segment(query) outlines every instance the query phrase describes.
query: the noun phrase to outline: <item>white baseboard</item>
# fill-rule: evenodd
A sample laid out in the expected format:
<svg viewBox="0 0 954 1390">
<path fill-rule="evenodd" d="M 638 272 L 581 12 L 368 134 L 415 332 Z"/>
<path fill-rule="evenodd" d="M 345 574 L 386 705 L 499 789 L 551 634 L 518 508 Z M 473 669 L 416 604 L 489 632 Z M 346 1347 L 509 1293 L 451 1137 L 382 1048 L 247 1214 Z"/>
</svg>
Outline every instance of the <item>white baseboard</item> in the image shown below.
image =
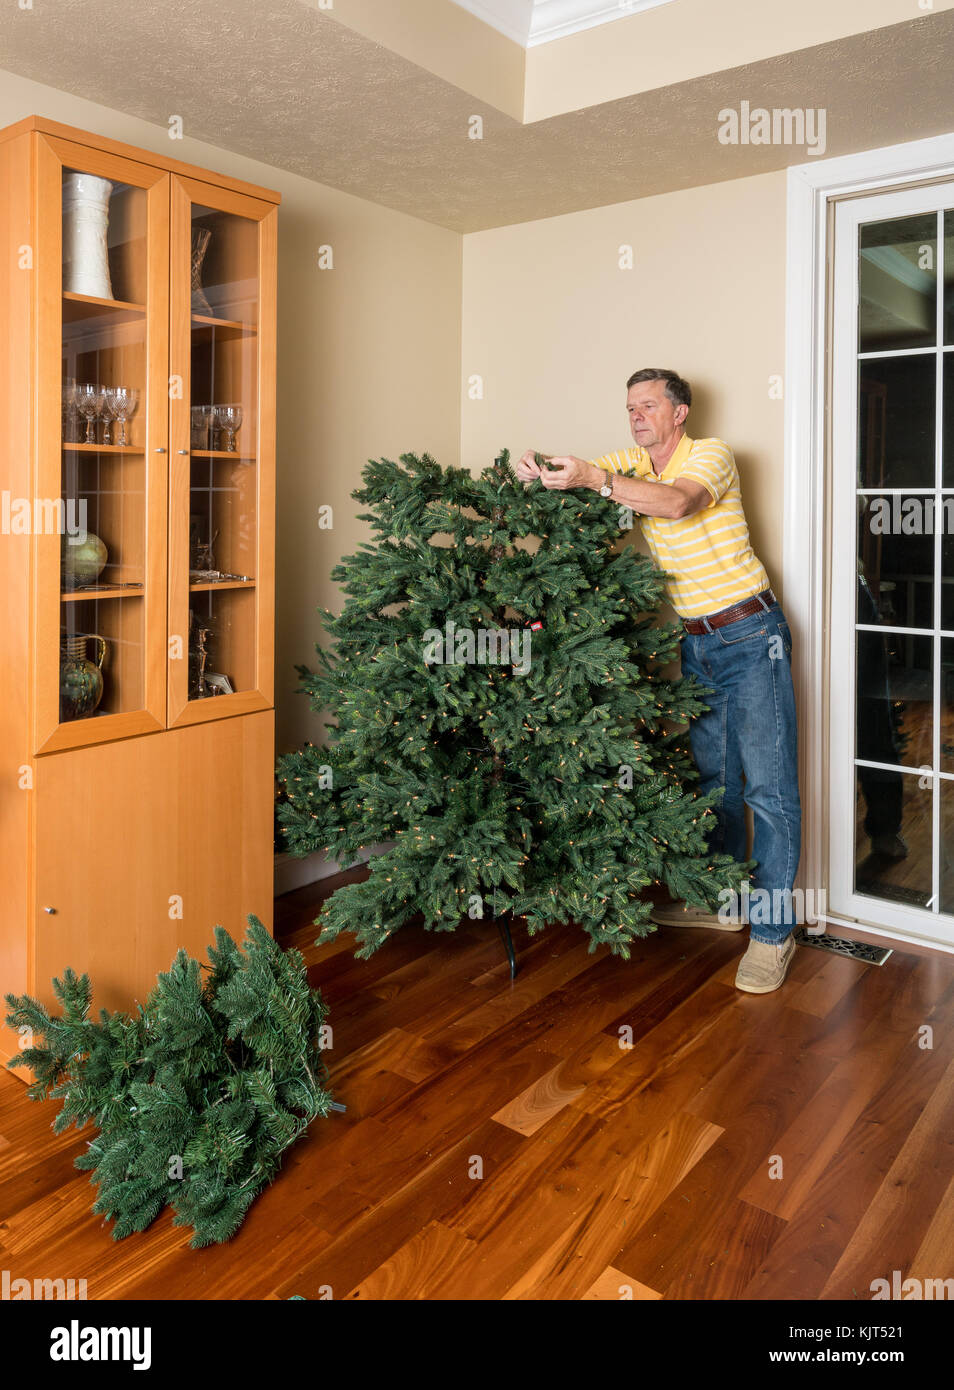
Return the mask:
<svg viewBox="0 0 954 1390">
<path fill-rule="evenodd" d="M 341 872 L 340 864 L 320 851 L 302 858 L 286 852 L 278 853 L 274 856 L 274 896 L 279 896 Z M 366 863 L 372 856 L 383 853 L 392 846 L 386 844 L 371 846 L 360 853 L 360 861 Z"/>
</svg>

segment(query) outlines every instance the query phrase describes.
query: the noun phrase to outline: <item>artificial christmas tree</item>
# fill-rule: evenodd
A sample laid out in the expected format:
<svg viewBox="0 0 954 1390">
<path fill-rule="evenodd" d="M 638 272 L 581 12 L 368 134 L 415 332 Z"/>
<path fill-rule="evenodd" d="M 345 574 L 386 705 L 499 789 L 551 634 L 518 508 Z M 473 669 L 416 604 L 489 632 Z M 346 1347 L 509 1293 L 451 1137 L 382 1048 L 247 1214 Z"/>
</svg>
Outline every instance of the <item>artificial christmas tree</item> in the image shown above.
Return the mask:
<svg viewBox="0 0 954 1390">
<path fill-rule="evenodd" d="M 369 462 L 355 495 L 377 535 L 331 572 L 347 594 L 342 614 L 322 613 L 334 647 L 318 651 L 319 671 L 298 667 L 314 710 L 333 714 L 326 748 L 312 745 L 279 761 L 282 796 L 277 812 L 288 849 L 297 856 L 323 849 L 343 868 L 356 863 L 365 847 L 390 842 L 388 852 L 371 858 L 369 879 L 335 891 L 319 919 L 321 943 L 350 930 L 365 958 L 418 912 L 428 929 L 453 930 L 465 916 L 524 917 L 531 935 L 551 923 L 577 921 L 596 946 L 628 958 L 630 942 L 654 930 L 642 892 L 657 882 L 698 906 L 717 907 L 721 890 L 738 891 L 748 868 L 706 849 L 715 795 L 698 798 L 683 724 L 706 708 L 699 685 L 659 673 L 678 653 L 679 624 L 655 625 L 664 576 L 631 546 L 617 553 L 621 507 L 594 494 L 520 485 L 505 453 L 478 478 L 463 469 L 441 467 L 427 455 Z"/>
<path fill-rule="evenodd" d="M 75 1165 L 91 1171 L 100 1191 L 92 1210 L 115 1219 L 113 1235 L 118 1239 L 145 1229 L 168 1203 L 176 1212 L 173 1224 L 194 1226 L 192 1248 L 227 1241 L 240 1226 L 249 1205 L 278 1172 L 282 1155 L 317 1115 L 326 1115 L 332 1106 L 320 1050 L 320 1031 L 327 1011 L 318 992 L 310 989 L 301 953 L 281 950 L 258 919 L 251 917 L 242 952 L 221 926 L 208 953 L 212 967 L 203 984 L 199 964 L 182 950 L 134 1017 L 101 1011 L 99 1024 L 89 1020 L 91 982 L 69 970 L 52 985 L 64 1012 L 56 1019 L 36 999 L 6 995 L 12 1011 L 6 1021 L 33 1042 L 9 1064 L 31 1067 L 36 1078 L 28 1093 L 33 1099 L 58 1098 L 64 1102 L 52 1125 L 56 1132 L 92 1121 L 100 1130 Z"/>
</svg>

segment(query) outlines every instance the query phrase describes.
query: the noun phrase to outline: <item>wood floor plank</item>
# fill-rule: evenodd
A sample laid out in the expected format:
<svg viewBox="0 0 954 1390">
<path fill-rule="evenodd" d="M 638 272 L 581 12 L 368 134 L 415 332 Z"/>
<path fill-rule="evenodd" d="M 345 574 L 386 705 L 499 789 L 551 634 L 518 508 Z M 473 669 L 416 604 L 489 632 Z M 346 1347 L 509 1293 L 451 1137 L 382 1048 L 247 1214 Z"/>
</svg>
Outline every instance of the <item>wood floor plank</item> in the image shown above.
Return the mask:
<svg viewBox="0 0 954 1390">
<path fill-rule="evenodd" d="M 721 934 L 713 943 L 677 942 L 670 948 L 664 941 L 660 951 L 670 950 L 671 954 L 655 960 L 644 953 L 648 948 L 644 946 L 638 958 L 621 964 L 609 956 L 602 958 L 597 969 L 585 975 L 580 992 L 563 991 L 557 997 L 546 1028 L 547 1046 L 558 1053 L 577 1042 L 581 1016 L 590 1019 L 594 1030 L 617 1032 L 621 1023 L 636 1024 L 635 1037 L 640 1037 L 639 1016 L 644 1004 L 649 1014 L 650 1030 L 659 1020 L 654 1010 L 661 989 L 673 988 L 679 999 L 691 997 L 725 957 L 727 946 Z M 683 991 L 666 981 L 660 981 L 666 975 L 683 979 Z M 697 968 L 699 958 L 704 958 L 706 968 L 700 973 Z"/>
<path fill-rule="evenodd" d="M 686 1105 L 734 1057 L 742 1053 L 760 1032 L 758 1013 L 738 1010 L 732 994 L 723 986 L 711 982 L 641 1039 L 640 1044 L 590 1085 L 585 1096 L 572 1104 L 604 1118 L 624 1111 L 641 1116 L 642 1123 L 650 1128 Z M 684 1011 L 691 1025 L 686 1031 L 680 1027 Z"/>
<path fill-rule="evenodd" d="M 883 1088 L 898 1064 L 906 1073 L 909 1063 L 902 1058 L 917 1061 L 915 1034 L 919 1016 L 923 1017 L 928 1004 L 921 986 L 919 966 L 913 960 L 906 971 L 900 972 L 891 998 L 859 1037 L 854 1049 L 840 1062 L 778 1142 L 778 1150 L 789 1174 L 784 1182 L 774 1182 L 765 1172 L 754 1177 L 739 1193 L 743 1199 L 788 1221 L 794 1216 L 854 1124 Z"/>
<path fill-rule="evenodd" d="M 451 1051 L 401 1029 L 394 1029 L 384 1036 L 392 1038 L 393 1050 L 388 1061 L 388 1069 L 410 1081 L 417 1083 L 428 1079 L 449 1063 L 453 1055 Z"/>
<path fill-rule="evenodd" d="M 736 1198 L 720 1205 L 712 1219 L 699 1226 L 693 1239 L 673 1256 L 664 1269 L 661 1261 L 655 1282 L 667 1300 L 733 1300 L 741 1298 L 753 1275 L 784 1229 L 784 1223 L 774 1216 Z M 626 1264 L 625 1255 L 620 1255 L 620 1263 Z"/>
<path fill-rule="evenodd" d="M 579 1298 L 618 1248 L 625 1242 L 628 1229 L 640 1221 L 678 1179 L 696 1163 L 718 1135 L 718 1129 L 690 1116 L 677 1116 L 662 1131 L 636 1149 L 624 1138 L 622 1121 L 599 1125 L 576 1147 L 565 1132 L 559 1145 L 563 1156 L 544 1177 L 538 1173 L 520 1200 L 508 1203 L 493 1226 L 486 1219 L 486 1204 L 493 1194 L 482 1193 L 446 1222 L 475 1238 L 474 1255 L 458 1267 L 450 1283 L 455 1296 L 499 1299 L 519 1296 L 542 1284 L 563 1291 L 560 1295 Z M 605 1175 L 600 1185 L 587 1181 L 585 1175 L 595 1170 Z"/>
<path fill-rule="evenodd" d="M 443 1020 L 425 1020 L 421 1028 L 421 1036 L 428 1040 L 439 1040 L 441 1046 L 459 1056 L 542 1002 L 555 991 L 584 976 L 596 963 L 583 946 L 583 942 L 564 942 L 564 949 L 541 954 L 524 969 L 523 964 L 517 979 L 512 983 L 498 975 L 480 977 L 489 992 L 474 1000 L 474 1008 L 450 1023 Z"/>
<path fill-rule="evenodd" d="M 662 1296 L 659 1292 L 640 1284 L 610 1265 L 591 1286 L 584 1295 L 584 1300 L 595 1301 L 658 1301 Z"/>
<path fill-rule="evenodd" d="M 910 1264 L 907 1275 L 923 1281 L 939 1278 L 945 1279 L 954 1278 L 954 1196 L 954 1178 L 952 1178 L 928 1224 L 925 1234 Z"/>
<path fill-rule="evenodd" d="M 151 1261 L 127 1283 L 123 1298 L 158 1300 L 169 1297 L 172 1289 L 176 1299 L 202 1299 L 255 1300 L 265 1298 L 284 1285 L 297 1269 L 314 1260 L 319 1251 L 331 1243 L 331 1236 L 306 1220 L 291 1220 L 279 1209 L 283 1203 L 264 1194 L 250 1211 L 242 1230 L 243 1260 L 237 1261 L 229 1245 L 205 1247 L 195 1252 L 188 1247 L 189 1232 L 184 1243 L 160 1261 Z"/>
<path fill-rule="evenodd" d="M 326 1218 L 338 1223 L 404 1184 L 434 1153 L 451 1148 L 526 1087 L 555 1066 L 553 1056 L 532 1045 L 512 1053 L 495 1055 L 489 1066 L 480 1066 L 474 1058 L 464 1059 L 439 1077 L 421 1084 L 375 1117 L 383 1129 L 383 1138 L 351 1170 L 348 1183 L 339 1189 L 334 1215 Z"/>
<path fill-rule="evenodd" d="M 614 1265 L 651 1287 L 662 1289 L 667 1297 L 738 1297 L 784 1229 L 785 1222 L 755 1209 L 738 1197 L 753 1172 L 769 1171 L 779 1137 L 833 1068 L 833 1059 L 806 1053 L 784 1058 L 771 1051 L 762 1052 L 747 1050 L 730 1057 L 687 1102 L 687 1111 L 720 1126 L 719 1139 L 651 1215 L 652 1219 L 635 1226 L 624 1248 L 615 1254 Z"/>
<path fill-rule="evenodd" d="M 767 1172 L 756 1173 L 739 1193 L 743 1199 L 788 1221 L 795 1215 L 864 1109 L 880 1079 L 874 1061 L 891 1067 L 904 1048 L 896 1041 L 894 1052 L 889 1051 L 883 1038 L 869 1039 L 869 1046 L 841 1063 L 778 1141 L 777 1150 L 785 1166 L 787 1177 L 784 1183 L 775 1182 Z"/>
<path fill-rule="evenodd" d="M 294 1279 L 279 1284 L 279 1292 L 286 1297 L 297 1291 L 314 1298 L 316 1288 L 329 1285 L 338 1299 L 357 1287 L 429 1222 L 441 1219 L 461 1206 L 477 1187 L 492 1180 L 512 1152 L 525 1142 L 522 1137 L 488 1120 L 451 1147 L 432 1154 L 429 1163 L 424 1155 L 412 1170 L 394 1182 L 380 1201 L 368 1201 L 344 1223 L 340 1219 L 340 1205 L 344 1192 L 334 1188 L 306 1214 L 317 1228 L 332 1231 L 343 1225 L 343 1229 L 315 1258 L 303 1264 Z M 479 1155 L 483 1160 L 484 1178 L 473 1177 L 472 1155 Z M 369 1166 L 376 1156 L 369 1154 Z"/>
<path fill-rule="evenodd" d="M 605 1024 L 605 1031 L 618 1037 L 625 1028 L 627 1038 L 634 1043 L 668 1017 L 698 990 L 719 974 L 726 961 L 735 962 L 739 953 L 737 938 L 733 935 L 710 933 L 697 937 L 690 932 L 688 940 L 675 929 L 670 929 L 671 941 L 664 936 L 664 945 L 672 947 L 673 955 L 654 961 L 644 990 L 616 1017 Z"/>
<path fill-rule="evenodd" d="M 590 1082 L 619 1060 L 620 1039 L 598 1034 L 523 1091 L 494 1114 L 493 1119 L 525 1135 L 535 1134 L 556 1113 L 584 1093 Z"/>
<path fill-rule="evenodd" d="M 391 1256 L 344 1296 L 349 1300 L 374 1300 L 441 1299 L 449 1273 L 472 1253 L 472 1241 L 434 1220 L 425 1226 Z"/>
<path fill-rule="evenodd" d="M 853 1236 L 911 1132 L 954 1059 L 954 1032 L 947 1031 L 938 1049 L 920 1050 L 916 1062 L 911 1042 L 890 1074 L 882 1076 L 882 1087 L 847 1134 L 746 1290 L 745 1297 L 755 1299 L 792 1298 L 792 1289 L 804 1290 L 804 1297 L 816 1298 Z M 869 1296 L 852 1286 L 852 1298 Z M 954 1129 L 954 1114 L 948 1120 Z"/>
<path fill-rule="evenodd" d="M 941 1205 L 954 1167 L 954 1130 L 950 1124 L 954 1108 L 954 1064 L 950 1065 L 922 1112 L 820 1293 L 822 1298 L 845 1298 L 853 1288 L 870 1288 L 873 1279 L 890 1278 L 895 1267 L 906 1277 Z M 930 1271 L 930 1277 L 948 1278 L 954 1276 L 954 1249 L 947 1249 L 943 1267 Z M 888 1269 L 884 1268 L 885 1248 L 892 1250 L 895 1263 Z"/>
<path fill-rule="evenodd" d="M 341 1076 L 333 1070 L 329 1079 L 335 1098 L 347 1094 L 347 1122 L 352 1123 L 359 1119 L 368 1118 L 383 1110 L 413 1090 L 413 1082 L 393 1071 L 364 1069 L 360 1065 L 350 1062 L 342 1068 Z"/>
<path fill-rule="evenodd" d="M 0 1212 L 19 1210 L 17 1214 L 0 1223 L 0 1240 L 15 1231 L 21 1223 L 19 1212 L 26 1207 L 34 1207 L 69 1184 L 76 1172 L 74 1160 L 86 1151 L 86 1141 L 77 1139 L 74 1131 L 56 1146 L 46 1145 L 28 1152 L 27 1162 L 22 1149 L 15 1150 L 21 1157 L 20 1165 L 14 1167 L 0 1184 Z M 87 1133 L 91 1139 L 94 1132 L 91 1128 Z"/>
<path fill-rule="evenodd" d="M 507 1290 L 503 1298 L 582 1299 L 601 1268 L 625 1246 L 631 1232 L 650 1218 L 656 1208 L 688 1175 L 723 1133 L 719 1128 L 681 1112 L 663 1131 L 641 1145 L 612 1181 L 604 1182 L 599 1199 L 581 1230 L 555 1242 Z M 585 1183 L 579 1183 L 580 1197 L 585 1196 Z"/>
<path fill-rule="evenodd" d="M 818 955 L 823 963 L 810 978 L 797 982 L 794 989 L 786 992 L 787 1007 L 814 1014 L 822 1018 L 826 1017 L 832 1009 L 858 982 L 869 966 L 862 962 L 848 957 L 833 955 L 826 957 L 818 950 L 811 948 L 800 948 L 799 956 Z"/>
</svg>

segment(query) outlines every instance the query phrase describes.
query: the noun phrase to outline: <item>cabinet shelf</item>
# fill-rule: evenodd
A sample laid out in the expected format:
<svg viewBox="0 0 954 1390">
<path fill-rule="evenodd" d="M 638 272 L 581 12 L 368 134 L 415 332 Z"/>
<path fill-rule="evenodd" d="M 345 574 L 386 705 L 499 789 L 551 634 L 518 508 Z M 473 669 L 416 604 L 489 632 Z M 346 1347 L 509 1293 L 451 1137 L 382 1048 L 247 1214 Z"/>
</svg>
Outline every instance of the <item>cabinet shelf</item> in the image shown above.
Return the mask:
<svg viewBox="0 0 954 1390">
<path fill-rule="evenodd" d="M 253 337 L 257 335 L 257 329 L 255 325 L 240 321 L 204 315 L 193 314 L 191 318 L 193 337 L 201 339 L 214 333 L 222 337 Z"/>
<path fill-rule="evenodd" d="M 256 585 L 256 580 L 237 581 L 223 581 L 204 583 L 189 583 L 189 592 L 199 592 L 242 589 L 254 589 Z"/>
<path fill-rule="evenodd" d="M 61 596 L 61 602 L 78 602 L 108 598 L 140 597 L 145 594 L 145 585 L 117 586 L 105 585 L 100 587 L 80 590 L 62 591 Z"/>
<path fill-rule="evenodd" d="M 204 458 L 228 460 L 239 462 L 255 463 L 256 455 L 235 451 L 192 449 L 191 454 L 193 458 Z"/>
<path fill-rule="evenodd" d="M 117 454 L 135 456 L 144 454 L 143 448 L 124 445 L 108 445 L 96 443 L 68 443 L 64 442 L 62 446 L 64 452 L 78 452 L 90 454 L 101 453 Z"/>
<path fill-rule="evenodd" d="M 144 315 L 146 311 L 146 304 L 90 296 L 68 291 L 63 291 L 63 314 L 64 322 L 78 318 L 88 318 L 92 313 L 109 314 L 116 313 Z"/>
</svg>

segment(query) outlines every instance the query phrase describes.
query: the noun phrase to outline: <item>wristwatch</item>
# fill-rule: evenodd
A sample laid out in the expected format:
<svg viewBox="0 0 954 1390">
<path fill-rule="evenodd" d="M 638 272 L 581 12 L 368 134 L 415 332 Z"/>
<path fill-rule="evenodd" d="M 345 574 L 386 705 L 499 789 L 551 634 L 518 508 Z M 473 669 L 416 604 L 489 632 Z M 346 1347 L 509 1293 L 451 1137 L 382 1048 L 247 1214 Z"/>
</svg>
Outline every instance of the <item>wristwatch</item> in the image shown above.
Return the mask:
<svg viewBox="0 0 954 1390">
<path fill-rule="evenodd" d="M 613 495 L 613 474 L 607 474 L 607 479 L 599 490 L 600 496 L 610 499 Z"/>
</svg>

